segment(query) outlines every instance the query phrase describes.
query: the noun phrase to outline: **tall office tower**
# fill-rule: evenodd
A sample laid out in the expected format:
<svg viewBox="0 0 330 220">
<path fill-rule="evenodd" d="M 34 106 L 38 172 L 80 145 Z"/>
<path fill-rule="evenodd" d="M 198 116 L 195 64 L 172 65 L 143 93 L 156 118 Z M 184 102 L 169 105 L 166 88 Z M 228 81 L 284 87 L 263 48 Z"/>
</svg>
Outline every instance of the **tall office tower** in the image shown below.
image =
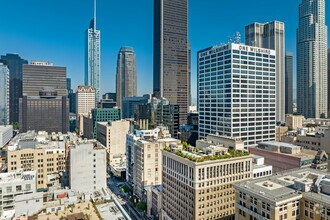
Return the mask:
<svg viewBox="0 0 330 220">
<path fill-rule="evenodd" d="M 285 95 L 285 114 L 292 114 L 293 112 L 293 53 L 291 52 L 286 52 L 285 59 L 285 86 L 286 90 Z"/>
<path fill-rule="evenodd" d="M 327 101 L 328 99 L 328 84 L 327 61 L 327 27 L 325 23 L 325 0 L 302 0 L 302 2 L 299 6 L 299 26 L 297 30 L 297 107 L 298 113 L 303 115 L 307 118 L 322 118 L 327 117 L 328 105 Z"/>
<path fill-rule="evenodd" d="M 95 99 L 96 99 L 95 95 L 95 91 L 93 87 L 89 86 L 78 86 L 77 90 L 76 91 L 76 119 L 77 121 L 76 125 L 80 132 L 81 135 L 83 131 L 83 116 L 87 116 L 91 113 L 92 109 L 96 108 L 95 103 Z"/>
<path fill-rule="evenodd" d="M 8 125 L 10 116 L 9 118 L 10 113 L 9 108 L 9 99 L 10 95 L 9 84 L 9 70 L 7 66 L 0 63 L 0 125 Z"/>
<path fill-rule="evenodd" d="M 73 93 L 73 91 L 71 87 L 71 78 L 66 78 L 67 86 L 67 94 L 69 97 L 69 94 Z"/>
<path fill-rule="evenodd" d="M 10 123 L 18 122 L 19 120 L 19 100 L 22 96 L 22 84 L 23 72 L 22 67 L 23 69 L 23 64 L 28 64 L 28 61 L 23 59 L 17 54 L 7 54 L 3 56 L 1 56 L 0 63 L 4 63 L 8 68 L 10 71 L 9 78 L 10 76 L 10 93 L 9 91 L 10 96 L 9 100 L 10 116 Z"/>
<path fill-rule="evenodd" d="M 275 86 L 276 78 L 276 52 L 273 50 L 247 46 L 240 44 L 231 43 L 221 46 L 214 46 L 198 52 L 198 86 L 199 132 L 199 138 L 205 138 L 209 134 L 218 134 L 241 139 L 245 141 L 246 147 L 251 146 L 255 146 L 258 142 L 275 140 L 275 129 L 276 121 L 275 114 L 276 90 Z"/>
<path fill-rule="evenodd" d="M 73 93 L 69 94 L 69 112 L 72 113 L 76 114 L 76 93 Z"/>
<path fill-rule="evenodd" d="M 162 182 L 163 191 L 162 196 L 163 205 L 162 214 L 164 220 L 179 219 L 189 219 L 193 220 L 212 219 L 224 219 L 228 220 L 235 219 L 235 191 L 232 185 L 243 180 L 248 180 L 252 178 L 252 156 L 244 152 L 230 151 L 226 148 L 213 146 L 213 148 L 203 149 L 198 151 L 179 149 L 171 147 L 164 148 L 162 152 L 163 163 Z"/>
<path fill-rule="evenodd" d="M 74 101 L 77 99 L 73 98 L 73 89 L 71 87 L 71 78 L 67 78 L 66 80 L 67 84 L 67 96 L 69 103 L 68 102 L 69 109 L 69 113 L 73 113 L 72 110 L 75 109 L 76 104 L 72 102 L 76 102 Z"/>
<path fill-rule="evenodd" d="M 189 59 L 188 36 L 188 0 L 154 0 L 154 73 L 153 86 L 154 94 L 158 98 L 164 97 L 168 99 L 171 104 L 176 104 L 180 105 L 180 124 L 185 124 L 187 120 L 188 106 L 190 103 L 190 93 Z"/>
<path fill-rule="evenodd" d="M 327 54 L 328 58 L 328 119 L 330 116 L 330 49 L 328 49 L 328 56 Z"/>
<path fill-rule="evenodd" d="M 19 105 L 19 121 L 21 126 L 20 129 L 22 133 L 30 130 L 67 133 L 69 125 L 69 111 L 67 93 L 66 71 L 66 67 L 54 66 L 48 62 L 36 61 L 30 65 L 24 64 L 23 67 L 23 98 L 20 98 Z"/>
<path fill-rule="evenodd" d="M 96 106 L 100 98 L 100 31 L 96 29 L 96 0 L 94 0 L 94 18 L 91 20 L 89 28 L 86 31 L 85 60 L 85 85 L 87 85 L 91 86 L 95 89 L 96 97 Z"/>
<path fill-rule="evenodd" d="M 122 110 L 122 99 L 126 97 L 130 97 L 137 96 L 137 85 L 136 62 L 136 56 L 133 48 L 129 47 L 122 47 L 119 52 L 118 57 L 117 64 L 116 87 L 117 102 L 117 106 Z"/>
<path fill-rule="evenodd" d="M 51 87 L 56 91 L 58 96 L 67 96 L 66 68 L 67 67 L 54 66 L 48 62 L 39 61 L 35 61 L 30 64 L 23 64 L 23 96 L 39 96 L 39 91 L 46 87 Z"/>
<path fill-rule="evenodd" d="M 249 25 L 245 27 L 245 41 L 246 45 L 275 50 L 276 52 L 276 122 L 285 122 L 285 93 L 286 95 L 285 86 L 285 26 L 283 22 L 276 21 L 272 21 L 264 24 L 258 23 L 254 23 Z"/>
<path fill-rule="evenodd" d="M 96 108 L 95 103 L 95 89 L 90 86 L 78 86 L 77 90 L 76 91 L 76 103 L 77 115 L 81 115 L 79 114 L 86 115 L 87 115 L 92 112 L 90 111 L 95 108 Z"/>
</svg>

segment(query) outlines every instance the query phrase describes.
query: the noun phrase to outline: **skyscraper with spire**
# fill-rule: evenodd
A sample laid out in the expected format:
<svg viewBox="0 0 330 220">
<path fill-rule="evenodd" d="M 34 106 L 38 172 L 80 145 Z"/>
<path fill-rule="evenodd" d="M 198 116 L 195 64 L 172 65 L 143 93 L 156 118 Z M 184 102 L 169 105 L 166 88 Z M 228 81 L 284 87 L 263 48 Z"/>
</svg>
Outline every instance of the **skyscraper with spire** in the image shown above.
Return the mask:
<svg viewBox="0 0 330 220">
<path fill-rule="evenodd" d="M 327 65 L 327 27 L 325 21 L 325 0 L 302 0 L 302 2 L 299 6 L 299 26 L 297 30 L 297 103 L 298 113 L 303 115 L 308 118 L 322 118 L 327 117 L 328 84 Z"/>
<path fill-rule="evenodd" d="M 85 58 L 85 85 L 87 86 L 91 86 L 95 89 L 96 97 L 96 102 L 98 102 L 100 97 L 100 30 L 96 30 L 96 0 L 94 0 L 94 18 L 91 20 L 89 28 L 86 31 L 86 35 Z"/>
</svg>

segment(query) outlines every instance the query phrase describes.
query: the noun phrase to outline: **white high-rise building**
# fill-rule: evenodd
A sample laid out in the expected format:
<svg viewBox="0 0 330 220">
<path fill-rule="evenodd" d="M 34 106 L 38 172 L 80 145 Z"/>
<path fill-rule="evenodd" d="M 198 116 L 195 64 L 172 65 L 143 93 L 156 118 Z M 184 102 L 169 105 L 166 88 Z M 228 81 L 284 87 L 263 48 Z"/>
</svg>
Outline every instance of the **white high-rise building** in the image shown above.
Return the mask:
<svg viewBox="0 0 330 220">
<path fill-rule="evenodd" d="M 0 63 L 0 125 L 5 125 L 9 124 L 9 113 L 10 115 L 9 108 L 9 70 L 7 66 Z"/>
<path fill-rule="evenodd" d="M 92 193 L 99 190 L 105 189 L 107 186 L 106 178 L 107 174 L 106 169 L 106 149 L 100 146 L 96 146 L 92 143 L 88 143 L 84 144 L 78 144 L 70 148 L 70 153 L 69 158 L 70 162 L 70 188 L 76 192 L 85 193 Z"/>
<path fill-rule="evenodd" d="M 208 134 L 214 134 L 223 135 L 235 138 L 239 138 L 245 141 L 245 146 L 255 146 L 258 142 L 275 140 L 276 110 L 276 90 L 275 86 L 276 78 L 276 54 L 275 50 L 261 48 L 248 46 L 242 44 L 231 43 L 224 45 L 211 47 L 198 52 L 198 99 L 199 121 L 199 138 L 206 138 Z"/>
<path fill-rule="evenodd" d="M 89 28 L 86 31 L 86 36 L 85 59 L 85 85 L 87 85 L 91 86 L 95 89 L 96 99 L 96 105 L 100 98 L 100 30 L 96 30 L 96 0 L 94 0 L 94 18 L 91 20 Z"/>
<path fill-rule="evenodd" d="M 303 115 L 307 118 L 322 118 L 327 117 L 328 84 L 327 65 L 327 27 L 325 23 L 325 0 L 303 0 L 299 7 L 299 26 L 297 30 L 297 103 L 298 113 Z"/>
<path fill-rule="evenodd" d="M 264 24 L 258 23 L 254 23 L 249 25 L 245 27 L 245 43 L 250 46 L 272 49 L 276 51 L 276 122 L 285 122 L 285 96 L 286 92 L 285 81 L 285 26 L 283 22 L 276 21 L 272 21 Z"/>
</svg>

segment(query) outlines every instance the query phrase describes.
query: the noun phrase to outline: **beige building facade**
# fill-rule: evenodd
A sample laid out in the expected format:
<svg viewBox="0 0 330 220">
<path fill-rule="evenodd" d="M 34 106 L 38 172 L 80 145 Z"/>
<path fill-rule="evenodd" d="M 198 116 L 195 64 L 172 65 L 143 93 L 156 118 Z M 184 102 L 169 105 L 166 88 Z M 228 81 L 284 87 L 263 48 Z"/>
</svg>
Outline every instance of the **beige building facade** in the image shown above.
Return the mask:
<svg viewBox="0 0 330 220">
<path fill-rule="evenodd" d="M 95 90 L 93 87 L 89 86 L 78 86 L 78 87 L 76 91 L 76 109 L 77 121 L 77 125 L 80 134 L 83 134 L 83 125 L 84 127 L 83 121 L 83 117 L 88 115 L 89 114 L 90 114 L 92 109 L 96 108 L 96 104 L 95 106 L 96 101 Z"/>
<path fill-rule="evenodd" d="M 38 189 L 46 189 L 56 183 L 59 179 L 60 173 L 65 171 L 65 148 L 55 148 L 36 148 L 34 149 L 30 148 L 12 151 L 8 151 L 8 157 L 7 155 L 8 165 L 8 172 L 14 172 L 19 169 L 23 169 L 23 171 L 37 171 L 37 176 L 36 180 Z"/>
<path fill-rule="evenodd" d="M 303 128 L 303 126 L 304 116 L 300 115 L 287 114 L 285 117 L 285 121 L 286 125 L 289 129 L 290 130 L 298 130 L 299 128 Z"/>
<path fill-rule="evenodd" d="M 262 219 L 281 220 L 308 220 L 312 219 L 317 220 L 326 220 L 330 218 L 330 200 L 328 184 L 330 180 L 326 175 L 327 173 L 307 168 L 308 169 L 300 169 L 283 172 L 271 177 L 267 178 L 234 184 L 234 187 L 236 191 L 236 204 L 235 219 L 238 220 Z M 314 190 L 316 189 L 320 190 L 317 192 Z"/>
<path fill-rule="evenodd" d="M 126 163 L 126 135 L 128 134 L 130 127 L 130 122 L 125 120 L 119 120 L 121 121 L 103 122 L 99 122 L 97 125 L 97 140 L 106 147 L 107 151 L 107 155 L 108 165 L 111 166 L 117 164 L 121 164 L 125 165 Z"/>
<path fill-rule="evenodd" d="M 177 151 L 172 149 L 167 149 L 163 151 L 163 194 L 162 198 L 163 202 L 162 220 L 179 219 L 199 220 L 206 219 L 234 219 L 235 209 L 235 191 L 231 184 L 241 181 L 252 179 L 252 156 L 245 154 L 245 156 L 232 157 L 227 154 L 222 158 L 221 156 L 216 159 L 202 161 L 204 157 L 187 151 L 181 150 Z M 202 160 L 199 162 L 192 160 Z"/>
<path fill-rule="evenodd" d="M 133 181 L 134 185 L 133 190 L 136 195 L 141 199 L 145 198 L 144 193 L 146 187 L 160 185 L 162 184 L 162 151 L 164 147 L 172 145 L 175 146 L 181 143 L 181 141 L 176 139 L 170 138 L 164 138 L 166 139 L 150 140 L 143 140 L 141 139 L 136 141 L 134 145 L 134 151 L 133 156 L 134 154 Z"/>
</svg>

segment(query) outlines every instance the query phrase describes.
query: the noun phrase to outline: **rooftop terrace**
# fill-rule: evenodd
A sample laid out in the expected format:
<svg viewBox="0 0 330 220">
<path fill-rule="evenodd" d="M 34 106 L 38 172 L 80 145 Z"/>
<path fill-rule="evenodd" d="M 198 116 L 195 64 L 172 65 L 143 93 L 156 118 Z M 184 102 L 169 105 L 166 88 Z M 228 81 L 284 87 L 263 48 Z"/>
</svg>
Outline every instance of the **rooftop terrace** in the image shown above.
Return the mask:
<svg viewBox="0 0 330 220">
<path fill-rule="evenodd" d="M 182 145 L 184 146 L 172 147 L 165 147 L 164 150 L 170 152 L 174 153 L 176 155 L 194 162 L 202 162 L 220 160 L 236 158 L 247 156 L 251 155 L 250 154 L 249 152 L 237 150 L 233 150 L 221 147 L 217 148 L 207 148 L 202 150 L 191 146 Z"/>
</svg>

